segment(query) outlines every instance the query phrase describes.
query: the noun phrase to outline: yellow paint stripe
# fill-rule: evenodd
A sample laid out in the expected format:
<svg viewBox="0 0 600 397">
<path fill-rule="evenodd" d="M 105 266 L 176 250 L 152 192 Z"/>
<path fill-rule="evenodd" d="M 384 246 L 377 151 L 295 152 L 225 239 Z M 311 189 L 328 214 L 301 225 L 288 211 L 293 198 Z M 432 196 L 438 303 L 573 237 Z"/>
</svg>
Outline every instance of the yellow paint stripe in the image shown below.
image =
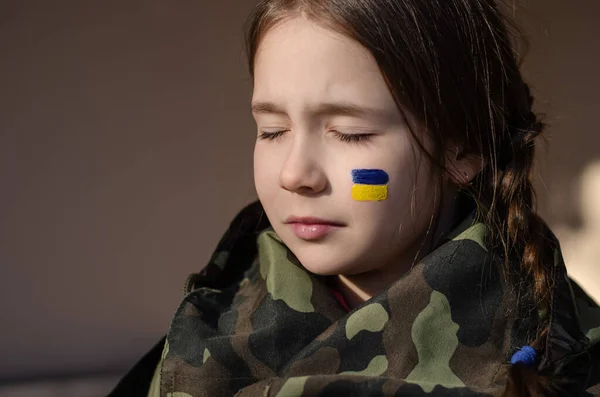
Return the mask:
<svg viewBox="0 0 600 397">
<path fill-rule="evenodd" d="M 352 190 L 352 199 L 359 201 L 377 201 L 386 200 L 388 191 L 388 185 L 374 185 L 354 184 Z"/>
</svg>

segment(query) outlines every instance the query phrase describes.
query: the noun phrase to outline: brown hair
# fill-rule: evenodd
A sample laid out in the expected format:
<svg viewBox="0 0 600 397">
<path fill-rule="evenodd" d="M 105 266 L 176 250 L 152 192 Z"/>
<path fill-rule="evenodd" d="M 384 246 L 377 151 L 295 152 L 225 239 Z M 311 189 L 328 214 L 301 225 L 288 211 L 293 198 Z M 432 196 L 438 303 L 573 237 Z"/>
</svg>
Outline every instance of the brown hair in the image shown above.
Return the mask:
<svg viewBox="0 0 600 397">
<path fill-rule="evenodd" d="M 495 0 L 262 0 L 248 21 L 246 43 L 250 73 L 253 77 L 255 56 L 262 37 L 273 26 L 291 17 L 301 16 L 346 35 L 361 44 L 372 53 L 400 110 L 408 112 L 433 142 L 433 150 L 427 152 L 416 133 L 411 130 L 415 142 L 436 167 L 439 176 L 449 171 L 445 166 L 448 149 L 453 145 L 461 148 L 461 154 L 479 156 L 485 166 L 468 186 L 461 187 L 472 196 L 477 204 L 479 217 L 488 227 L 487 245 L 499 253 L 506 263 L 504 275 L 508 277 L 511 272 L 510 263 L 520 263 L 516 276 L 528 280 L 533 301 L 540 310 L 548 310 L 551 296 L 553 259 L 555 243 L 546 225 L 535 211 L 535 196 L 531 180 L 536 138 L 543 132 L 544 126 L 532 110 L 533 98 L 520 73 L 516 45 L 510 38 L 520 37 L 518 30 L 502 12 Z M 510 369 L 505 395 L 543 395 L 550 388 L 547 378 L 531 377 L 531 372 L 520 365 Z M 541 349 L 545 346 L 540 335 L 535 344 Z"/>
</svg>

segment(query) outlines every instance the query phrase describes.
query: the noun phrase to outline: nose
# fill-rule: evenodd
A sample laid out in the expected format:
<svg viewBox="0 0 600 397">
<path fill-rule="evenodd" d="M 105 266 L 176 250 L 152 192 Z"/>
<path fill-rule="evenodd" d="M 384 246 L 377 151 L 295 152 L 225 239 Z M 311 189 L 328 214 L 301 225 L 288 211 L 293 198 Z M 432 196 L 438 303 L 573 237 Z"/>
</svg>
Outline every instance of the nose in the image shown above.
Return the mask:
<svg viewBox="0 0 600 397">
<path fill-rule="evenodd" d="M 323 192 L 327 186 L 327 178 L 321 163 L 318 148 L 311 144 L 308 139 L 296 137 L 291 147 L 280 173 L 279 178 L 280 186 L 286 190 L 295 193 L 309 195 L 315 195 Z"/>
</svg>

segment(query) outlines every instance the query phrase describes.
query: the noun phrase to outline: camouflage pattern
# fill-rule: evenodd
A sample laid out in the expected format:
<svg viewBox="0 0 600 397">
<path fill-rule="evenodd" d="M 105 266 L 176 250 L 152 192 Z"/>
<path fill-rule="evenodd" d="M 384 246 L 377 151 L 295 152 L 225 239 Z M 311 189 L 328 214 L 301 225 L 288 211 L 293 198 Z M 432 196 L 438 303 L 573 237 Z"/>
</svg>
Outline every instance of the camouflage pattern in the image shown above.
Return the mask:
<svg viewBox="0 0 600 397">
<path fill-rule="evenodd" d="M 568 375 L 573 381 L 572 396 L 594 388 L 599 382 L 600 313 L 593 303 L 575 297 L 583 294 L 571 288 L 559 251 L 555 256 L 555 288 L 550 313 L 540 313 L 530 299 L 530 288 L 516 272 L 503 278 L 500 261 L 484 246 L 485 227 L 468 216 L 438 247 L 407 274 L 381 293 L 348 313 L 331 293 L 323 277 L 308 273 L 270 227 L 260 205 L 256 202 L 239 214 L 221 241 L 209 264 L 201 273 L 192 275 L 186 284 L 186 294 L 173 319 L 148 395 L 154 397 L 273 396 L 278 397 L 325 396 L 493 396 L 501 394 L 511 355 L 521 346 L 530 344 L 536 338 L 542 316 L 549 316 L 550 325 L 545 350 L 539 353 L 538 367 L 541 372 L 551 368 L 558 375 Z"/>
</svg>

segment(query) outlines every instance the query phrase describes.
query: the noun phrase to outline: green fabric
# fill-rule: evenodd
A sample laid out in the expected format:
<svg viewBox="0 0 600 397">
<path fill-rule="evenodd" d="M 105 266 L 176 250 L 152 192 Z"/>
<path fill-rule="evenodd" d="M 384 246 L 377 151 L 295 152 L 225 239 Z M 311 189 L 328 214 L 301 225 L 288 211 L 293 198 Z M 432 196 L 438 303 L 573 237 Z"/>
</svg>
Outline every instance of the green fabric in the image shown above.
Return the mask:
<svg viewBox="0 0 600 397">
<path fill-rule="evenodd" d="M 208 349 L 206 349 L 204 350 L 203 359 L 203 364 L 207 362 L 206 361 L 210 358 L 210 353 Z"/>
<path fill-rule="evenodd" d="M 432 291 L 430 303 L 416 318 L 412 329 L 412 338 L 418 353 L 418 363 L 406 380 L 417 383 L 421 381 L 432 382 L 423 388 L 430 392 L 435 384 L 444 384 L 448 386 L 464 386 L 463 382 L 455 375 L 450 367 L 450 361 L 459 344 L 456 333 L 459 327 L 451 318 L 451 309 L 448 301 L 445 296 L 437 291 Z"/>
<path fill-rule="evenodd" d="M 512 354 L 538 337 L 540 320 L 530 298 L 531 284 L 525 275 L 502 276 L 504 262 L 484 246 L 486 227 L 467 218 L 432 252 L 405 275 L 379 294 L 348 313 L 331 293 L 325 278 L 308 272 L 264 221 L 264 215 L 254 207 L 240 214 L 221 241 L 212 260 L 202 272 L 192 278 L 191 292 L 186 295 L 175 314 L 167 337 L 168 345 L 152 385 L 160 384 L 160 397 L 185 396 L 260 396 L 295 397 L 353 395 L 405 396 L 491 396 L 500 394 L 504 386 L 502 380 Z M 562 368 L 563 374 L 577 380 L 574 387 L 595 386 L 590 371 L 598 366 L 581 365 L 579 360 L 589 360 L 591 349 L 597 349 L 597 343 L 586 338 L 579 324 L 596 324 L 591 310 L 591 320 L 577 315 L 561 255 L 558 251 L 554 277 L 557 281 L 554 293 L 547 350 L 538 351 L 538 368 Z M 588 336 L 596 337 L 595 328 L 590 326 Z"/>
<path fill-rule="evenodd" d="M 291 378 L 286 381 L 281 389 L 277 394 L 276 397 L 298 397 L 302 396 L 304 390 L 304 386 L 308 378 L 306 375 L 302 377 L 297 377 Z"/>
<path fill-rule="evenodd" d="M 485 246 L 484 240 L 487 230 L 485 226 L 481 223 L 474 225 L 463 232 L 453 239 L 455 241 L 464 240 L 468 239 L 473 241 L 477 243 L 482 249 L 487 250 Z"/>
<path fill-rule="evenodd" d="M 593 306 L 587 302 L 586 302 L 581 299 L 577 299 L 578 306 L 581 326 L 582 330 L 591 341 L 595 343 L 600 343 L 600 308 L 596 306 Z"/>
<path fill-rule="evenodd" d="M 362 331 L 375 332 L 381 332 L 389 319 L 389 316 L 381 304 L 377 303 L 372 303 L 352 313 L 347 320 L 346 325 L 346 337 L 350 340 L 360 332 Z"/>
<path fill-rule="evenodd" d="M 163 351 L 161 355 L 161 359 L 156 367 L 149 389 L 147 397 L 160 397 L 161 372 L 162 364 L 169 350 L 169 345 L 167 340 L 163 347 Z"/>
<path fill-rule="evenodd" d="M 260 274 L 266 282 L 267 288 L 274 300 L 281 299 L 292 309 L 302 312 L 313 312 L 314 308 L 311 302 L 312 292 L 312 283 L 308 274 L 302 269 L 293 264 L 288 258 L 288 251 L 272 231 L 268 231 L 260 235 L 258 239 L 260 258 Z M 285 280 L 294 280 L 295 283 L 292 289 Z"/>
<path fill-rule="evenodd" d="M 340 374 L 351 375 L 376 376 L 381 376 L 387 371 L 388 367 L 388 361 L 386 355 L 381 355 L 375 357 L 369 362 L 367 366 L 364 370 L 354 371 L 345 371 Z"/>
</svg>

